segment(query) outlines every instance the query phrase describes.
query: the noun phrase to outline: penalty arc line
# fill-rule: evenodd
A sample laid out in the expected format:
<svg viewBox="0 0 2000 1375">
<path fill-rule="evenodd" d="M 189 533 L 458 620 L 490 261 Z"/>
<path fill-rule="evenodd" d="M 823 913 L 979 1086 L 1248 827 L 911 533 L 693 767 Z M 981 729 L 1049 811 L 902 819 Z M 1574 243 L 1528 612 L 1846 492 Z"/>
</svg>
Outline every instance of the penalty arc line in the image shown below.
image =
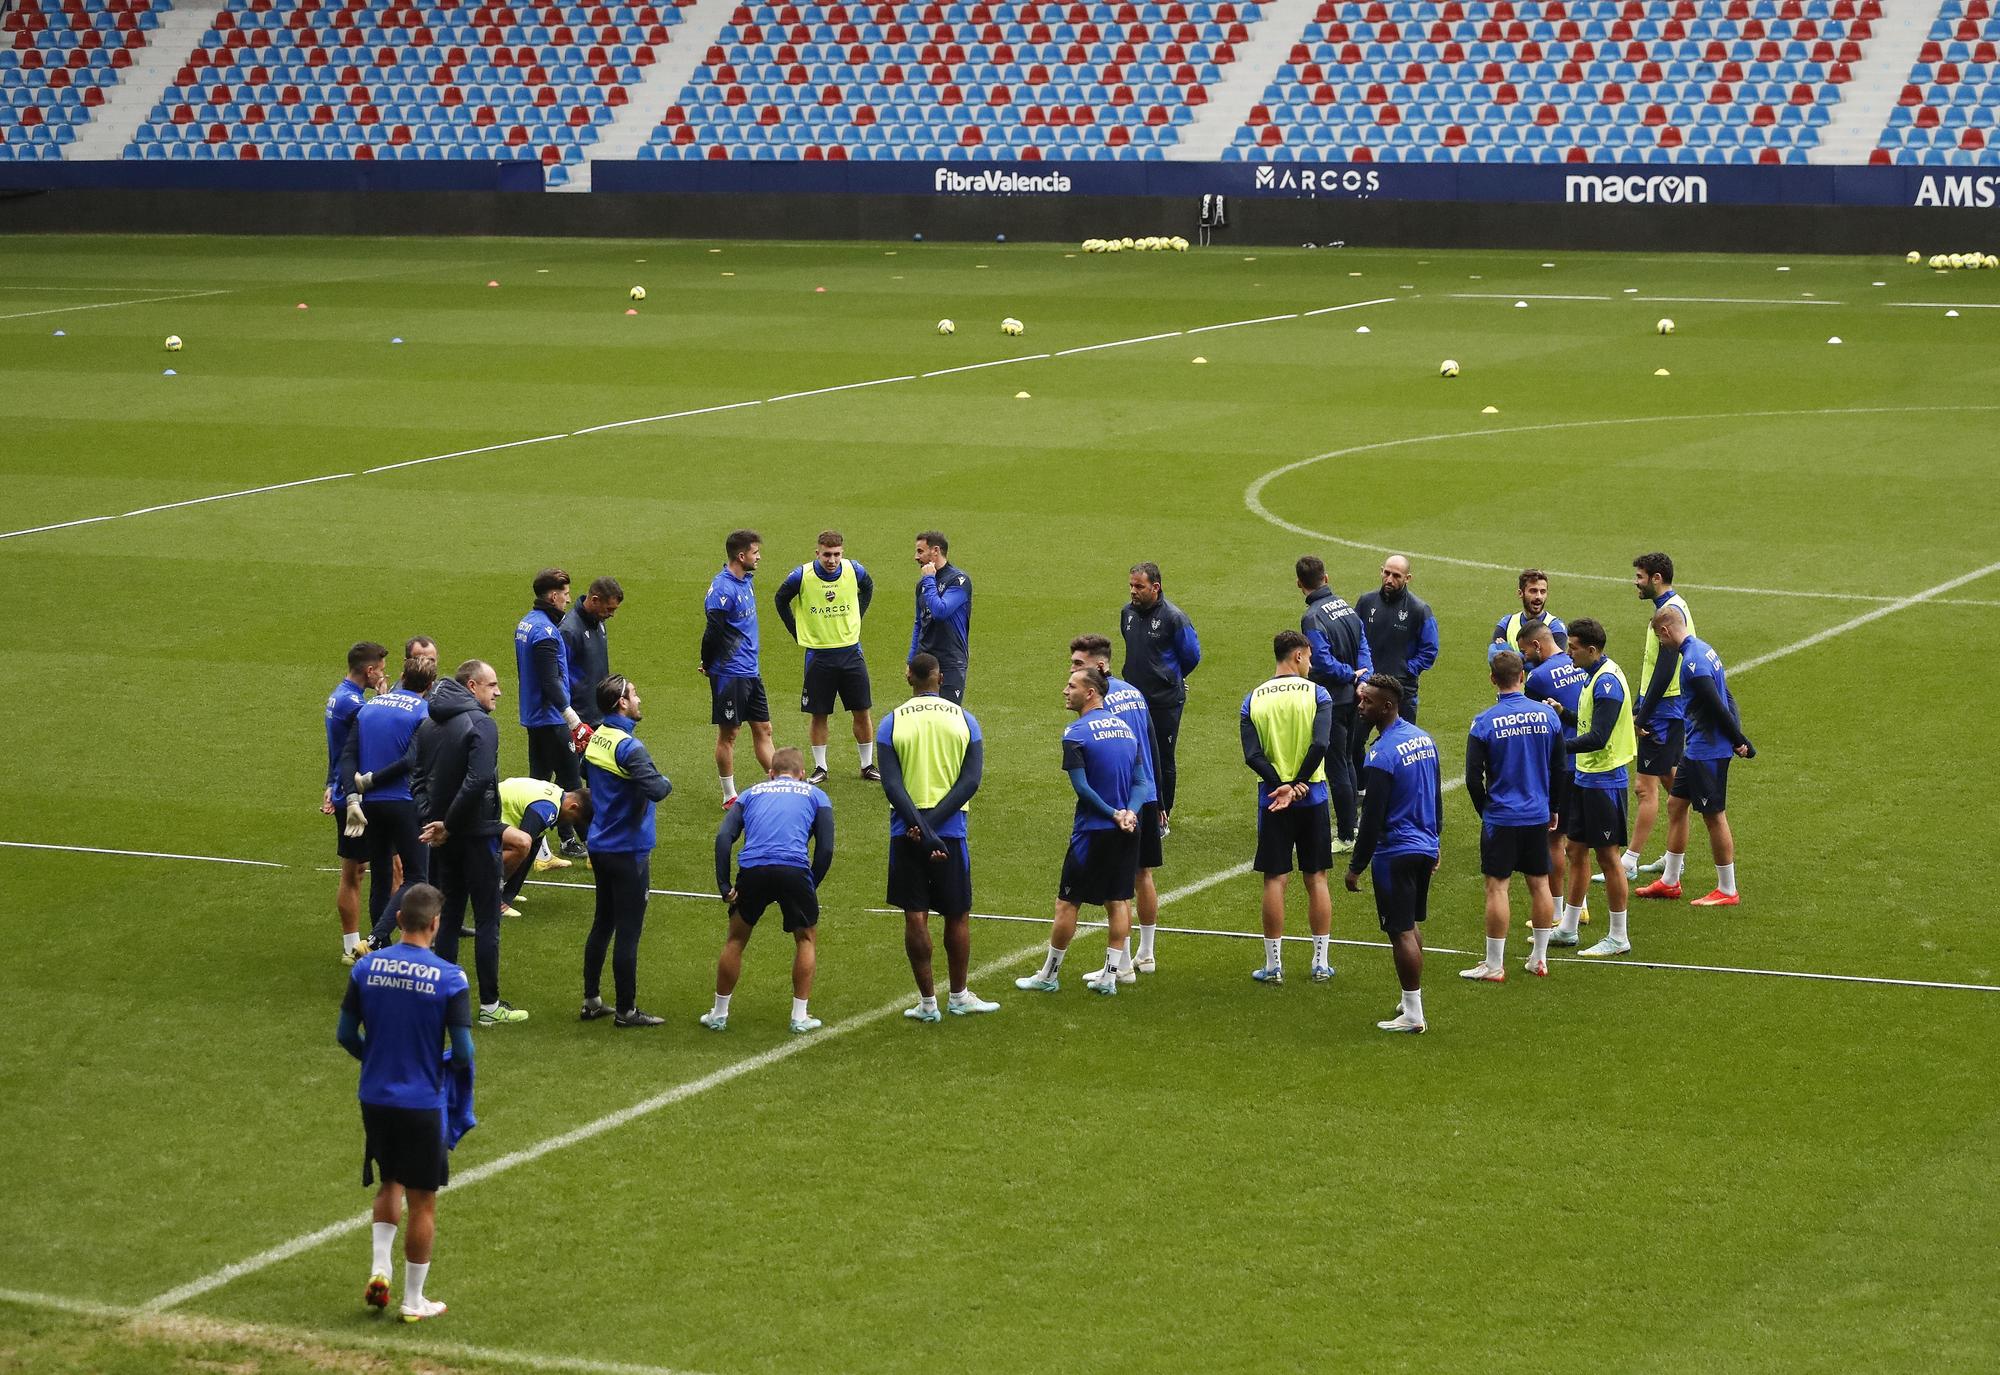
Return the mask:
<svg viewBox="0 0 2000 1375">
<path fill-rule="evenodd" d="M 1281 466 L 1259 476 L 1245 490 L 1242 503 L 1252 514 L 1292 534 L 1366 552 L 1406 554 L 1433 562 L 1481 570 L 1516 572 L 1520 566 L 1433 553 L 1415 553 L 1396 547 L 1350 539 L 1305 527 L 1275 514 L 1263 503 L 1262 494 L 1275 480 L 1326 461 L 1404 447 L 1457 440 L 1597 428 L 1748 419 L 1947 412 L 1982 413 L 2000 411 L 2000 405 L 1974 404 L 1946 406 L 1908 406 L 1755 411 L 1566 421 L 1449 432 L 1379 441 L 1319 453 Z M 1906 599 L 1888 595 L 1681 583 L 1684 590 L 1852 602 L 1876 602 L 1902 610 Z M 1608 575 L 1552 570 L 1552 577 L 1629 585 L 1629 579 Z M 2000 600 L 1927 598 L 1939 605 L 2000 607 Z"/>
<path fill-rule="evenodd" d="M 829 1026 L 811 1036 L 796 1038 L 673 1087 L 617 1111 L 455 1175 L 452 1185 L 454 1196 L 466 1188 L 618 1128 L 900 1013 L 911 1002 L 906 995 Z M 160 1313 L 318 1247 L 324 1242 L 363 1230 L 372 1223 L 372 1211 L 357 1214 L 299 1236 L 159 1294 L 140 1306 L 144 1313 Z M 1039 941 L 983 964 L 971 972 L 970 978 L 985 979 L 1026 958 L 1044 946 Z M 1160 895 L 1163 907 L 1207 886 L 1204 882 Z"/>
</svg>

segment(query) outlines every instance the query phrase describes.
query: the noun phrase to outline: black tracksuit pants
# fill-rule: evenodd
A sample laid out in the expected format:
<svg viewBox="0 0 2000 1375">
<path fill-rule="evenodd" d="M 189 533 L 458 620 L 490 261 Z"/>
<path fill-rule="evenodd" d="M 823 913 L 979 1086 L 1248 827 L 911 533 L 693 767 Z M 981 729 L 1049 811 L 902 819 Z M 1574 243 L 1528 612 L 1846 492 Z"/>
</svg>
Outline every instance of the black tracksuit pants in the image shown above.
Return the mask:
<svg viewBox="0 0 2000 1375">
<path fill-rule="evenodd" d="M 600 997 L 601 976 L 607 948 L 611 953 L 616 1009 L 627 1012 L 636 1006 L 636 975 L 639 945 L 643 930 L 650 879 L 650 853 L 637 852 L 591 852 L 595 888 L 595 917 L 584 947 L 583 975 L 585 1000 Z"/>
</svg>

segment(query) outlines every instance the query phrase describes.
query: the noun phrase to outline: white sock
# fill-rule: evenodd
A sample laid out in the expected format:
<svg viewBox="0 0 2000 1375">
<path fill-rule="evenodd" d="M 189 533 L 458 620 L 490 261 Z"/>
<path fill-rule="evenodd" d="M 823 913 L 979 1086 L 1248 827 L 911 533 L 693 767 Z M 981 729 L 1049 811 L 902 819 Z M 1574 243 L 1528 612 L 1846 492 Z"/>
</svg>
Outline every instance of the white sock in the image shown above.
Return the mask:
<svg viewBox="0 0 2000 1375">
<path fill-rule="evenodd" d="M 1139 937 L 1139 959 L 1150 959 L 1154 957 L 1154 945 L 1157 929 L 1157 925 L 1140 925 L 1138 929 Z"/>
<path fill-rule="evenodd" d="M 792 1020 L 797 1021 L 806 1020 L 808 1016 L 808 999 L 795 997 L 792 1000 Z"/>
<path fill-rule="evenodd" d="M 730 1002 L 733 995 L 717 993 L 714 997 L 714 1004 L 712 1010 L 713 1015 L 726 1018 L 729 1013 Z"/>
<path fill-rule="evenodd" d="M 1485 938 L 1485 964 L 1490 968 L 1498 969 L 1504 967 L 1506 940 L 1506 936 L 1497 938 L 1489 937 Z"/>
<path fill-rule="evenodd" d="M 1106 962 L 1105 969 L 1114 972 L 1119 972 L 1130 968 L 1129 940 L 1128 945 L 1124 947 L 1107 946 Z"/>
<path fill-rule="evenodd" d="M 342 933 L 343 953 L 353 953 L 358 947 L 361 937 L 357 931 L 356 933 Z"/>
<path fill-rule="evenodd" d="M 498 1011 L 500 1002 L 496 1001 L 492 1003 L 480 1003 L 480 1011 L 487 1013 L 493 1013 Z"/>
<path fill-rule="evenodd" d="M 1545 962 L 1550 938 L 1553 933 L 1553 928 L 1537 928 L 1532 930 L 1532 956 L 1535 962 L 1540 963 Z"/>
<path fill-rule="evenodd" d="M 430 1267 L 430 1263 L 418 1263 L 406 1260 L 403 1307 L 412 1308 L 422 1305 L 424 1301 L 424 1287 Z"/>
<path fill-rule="evenodd" d="M 1737 895 L 1735 872 L 1735 866 L 1733 862 L 1727 865 L 1716 865 L 1718 889 L 1726 895 Z"/>
<path fill-rule="evenodd" d="M 373 1259 L 371 1275 L 381 1275 L 385 1277 L 392 1275 L 394 1244 L 398 1229 L 397 1223 L 373 1222 Z"/>
<path fill-rule="evenodd" d="M 1623 911 L 1611 911 L 1609 918 L 1609 934 L 1612 939 L 1623 941 L 1629 940 L 1627 924 L 1628 913 Z"/>
<path fill-rule="evenodd" d="M 857 747 L 861 768 L 872 767 L 873 763 L 875 746 L 874 740 L 863 742 L 857 742 Z"/>
<path fill-rule="evenodd" d="M 1640 861 L 1640 856 L 1637 850 L 1627 849 L 1622 856 L 1622 864 L 1628 881 L 1636 878 Z"/>
<path fill-rule="evenodd" d="M 1677 853 L 1670 850 L 1664 854 L 1664 869 L 1662 877 L 1664 882 L 1670 885 L 1680 882 L 1684 872 L 1685 860 L 1685 853 Z"/>
<path fill-rule="evenodd" d="M 723 775 L 720 779 L 723 795 L 725 800 L 738 796 L 734 775 Z"/>
<path fill-rule="evenodd" d="M 816 769 L 824 770 L 826 767 L 827 745 L 812 745 L 810 747 L 814 763 Z"/>
<path fill-rule="evenodd" d="M 1560 917 L 1560 930 L 1564 936 L 1573 937 L 1577 935 L 1580 922 L 1585 911 L 1585 905 L 1571 905 L 1565 901 L 1561 906 Z"/>
<path fill-rule="evenodd" d="M 1264 942 L 1266 957 L 1266 969 L 1278 969 L 1282 967 L 1282 938 L 1265 938 Z"/>
<path fill-rule="evenodd" d="M 1401 995 L 1401 1011 L 1410 1019 L 1417 1022 L 1424 1022 L 1421 993 L 1420 989 L 1411 991 L 1403 991 Z"/>
<path fill-rule="evenodd" d="M 1313 963 L 1315 967 L 1327 967 L 1329 963 L 1329 956 L 1330 936 L 1315 935 L 1312 939 L 1313 943 Z"/>
<path fill-rule="evenodd" d="M 919 1006 L 925 1013 L 937 1011 L 937 1004 L 934 995 L 920 996 Z M 963 996 L 958 992 L 951 995 L 955 1000 Z"/>
<path fill-rule="evenodd" d="M 973 996 L 969 988 L 965 989 L 950 991 L 949 997 L 950 1003 L 957 1004 L 968 1001 Z"/>
<path fill-rule="evenodd" d="M 1051 945 L 1045 958 L 1040 977 L 1047 979 L 1055 978 L 1059 973 L 1066 956 L 1066 950 L 1059 950 Z"/>
</svg>

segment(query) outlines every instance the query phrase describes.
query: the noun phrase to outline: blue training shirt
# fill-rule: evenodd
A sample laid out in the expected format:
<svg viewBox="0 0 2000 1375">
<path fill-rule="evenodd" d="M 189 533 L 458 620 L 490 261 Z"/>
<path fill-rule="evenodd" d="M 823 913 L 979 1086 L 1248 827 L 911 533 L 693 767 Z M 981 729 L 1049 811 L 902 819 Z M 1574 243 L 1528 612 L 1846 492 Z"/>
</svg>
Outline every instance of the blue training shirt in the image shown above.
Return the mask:
<svg viewBox="0 0 2000 1375">
<path fill-rule="evenodd" d="M 1685 753 L 1687 758 L 1707 761 L 1733 757 L 1733 743 L 1717 729 L 1717 725 L 1687 684 L 1694 679 L 1712 679 L 1718 695 L 1731 716 L 1738 716 L 1735 700 L 1727 685 L 1726 670 L 1718 654 L 1706 643 L 1691 635 L 1681 644 L 1683 700 L 1687 702 Z"/>
<path fill-rule="evenodd" d="M 1485 747 L 1489 779 L 1483 821 L 1492 826 L 1547 825 L 1551 812 L 1549 781 L 1552 759 L 1560 770 L 1569 768 L 1562 748 L 1563 730 L 1561 720 L 1554 710 L 1517 692 L 1504 693 L 1473 720 L 1469 735 Z"/>
<path fill-rule="evenodd" d="M 403 759 L 420 724 L 427 717 L 428 701 L 419 694 L 399 688 L 378 695 L 367 703 L 356 716 L 354 728 L 358 733 L 358 772 L 376 773 Z M 371 789 L 366 796 L 367 801 L 412 801 L 409 776 L 406 772 L 377 789 Z"/>
<path fill-rule="evenodd" d="M 363 690 L 344 676 L 329 695 L 325 711 L 325 728 L 328 753 L 328 764 L 325 787 L 337 789 L 340 785 L 338 776 L 340 759 L 345 747 L 352 724 L 367 699 Z"/>
<path fill-rule="evenodd" d="M 1374 852 L 1375 860 L 1407 854 L 1437 857 L 1440 851 L 1440 765 L 1436 744 L 1427 733 L 1399 717 L 1368 749 L 1363 770 L 1385 773 L 1387 782 L 1370 782 L 1371 799 L 1374 787 L 1387 786 L 1391 792 L 1384 832 Z"/>
<path fill-rule="evenodd" d="M 758 677 L 760 651 L 757 606 L 752 583 L 754 575 L 739 577 L 726 565 L 714 578 L 704 602 L 705 613 L 721 612 L 727 623 L 728 636 L 714 661 L 705 665 L 713 678 Z"/>
<path fill-rule="evenodd" d="M 355 962 L 342 1008 L 357 1018 L 366 1034 L 357 1097 L 366 1104 L 413 1109 L 442 1109 L 447 1101 L 447 1069 L 444 1055 L 451 1026 L 471 1027 L 469 984 L 464 970 L 429 949 L 400 942 Z"/>
<path fill-rule="evenodd" d="M 1105 709 L 1126 722 L 1139 741 L 1141 755 L 1148 776 L 1157 780 L 1150 710 L 1143 694 L 1134 685 L 1119 677 L 1107 675 L 1108 685 L 1105 701 Z"/>
<path fill-rule="evenodd" d="M 1525 681 L 1524 694 L 1532 700 L 1545 702 L 1552 699 L 1574 719 L 1585 684 L 1590 680 L 1590 674 L 1576 665 L 1567 653 L 1558 653 L 1530 671 Z M 1563 729 L 1565 739 L 1574 738 L 1575 726 L 1565 724 Z"/>
<path fill-rule="evenodd" d="M 1137 736 L 1129 723 L 1102 707 L 1086 712 L 1065 728 L 1062 737 L 1062 766 L 1067 773 L 1081 769 L 1090 790 L 1114 811 L 1139 809 L 1151 793 Z M 1089 831 L 1117 829 L 1113 817 L 1102 814 L 1079 796 L 1074 810 L 1073 839 Z"/>
<path fill-rule="evenodd" d="M 558 681 L 566 693 L 569 679 L 568 643 L 560 633 L 559 622 L 538 604 L 520 619 L 514 633 L 519 687 L 517 702 L 520 725 L 524 727 L 544 727 L 564 724 L 563 708 L 571 704 L 566 701 L 559 705 L 547 699 L 535 661 L 538 646 L 545 642 L 553 642 L 558 660 Z"/>
<path fill-rule="evenodd" d="M 820 813 L 831 810 L 831 802 L 824 790 L 803 781 L 782 775 L 753 785 L 739 794 L 738 803 L 742 820 L 743 843 L 738 861 L 741 869 L 779 865 L 811 870 L 810 842 Z"/>
</svg>

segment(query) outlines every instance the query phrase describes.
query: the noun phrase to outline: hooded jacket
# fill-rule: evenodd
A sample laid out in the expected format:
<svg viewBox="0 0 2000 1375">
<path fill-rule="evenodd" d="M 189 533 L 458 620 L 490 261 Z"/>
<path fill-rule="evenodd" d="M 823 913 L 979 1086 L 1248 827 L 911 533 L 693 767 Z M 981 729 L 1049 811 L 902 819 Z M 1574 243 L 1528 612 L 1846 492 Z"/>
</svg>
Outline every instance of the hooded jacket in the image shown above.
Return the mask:
<svg viewBox="0 0 2000 1375">
<path fill-rule="evenodd" d="M 437 684 L 430 698 L 429 713 L 416 734 L 411 786 L 420 824 L 442 820 L 451 838 L 499 835 L 502 829 L 497 772 L 498 730 L 491 716 L 462 684 L 448 677 Z"/>
</svg>

